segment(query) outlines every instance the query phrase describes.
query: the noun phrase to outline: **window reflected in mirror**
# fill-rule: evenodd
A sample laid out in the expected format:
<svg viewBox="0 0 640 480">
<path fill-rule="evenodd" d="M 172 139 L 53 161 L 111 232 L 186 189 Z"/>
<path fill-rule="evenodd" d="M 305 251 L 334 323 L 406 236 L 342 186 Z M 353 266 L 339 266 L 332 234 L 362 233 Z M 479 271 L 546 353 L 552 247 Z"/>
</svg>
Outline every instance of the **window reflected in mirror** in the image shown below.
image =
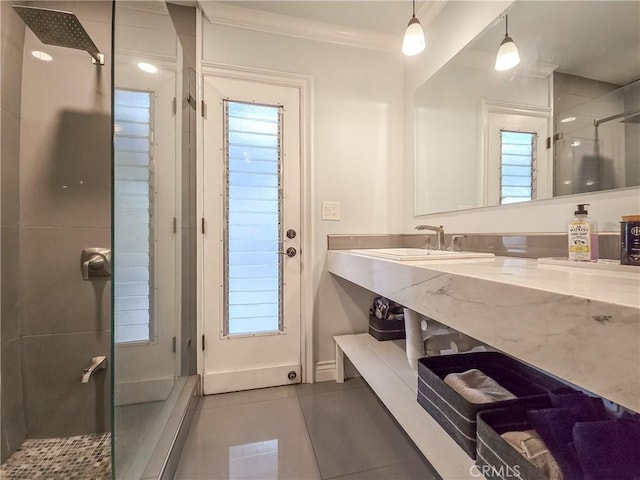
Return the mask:
<svg viewBox="0 0 640 480">
<path fill-rule="evenodd" d="M 498 72 L 493 68 L 497 48 L 504 34 L 504 23 L 497 19 L 420 87 L 414 93 L 415 143 L 414 176 L 414 214 L 419 215 L 548 198 L 556 196 L 640 186 L 640 10 L 640 2 L 610 1 L 567 1 L 539 2 L 517 1 L 508 8 L 509 31 L 518 41 L 521 63 L 510 71 Z M 531 194 L 529 199 L 523 185 L 507 185 L 512 191 L 503 191 L 502 165 L 499 133 L 501 129 L 516 132 L 536 132 L 536 160 L 531 167 Z"/>
</svg>

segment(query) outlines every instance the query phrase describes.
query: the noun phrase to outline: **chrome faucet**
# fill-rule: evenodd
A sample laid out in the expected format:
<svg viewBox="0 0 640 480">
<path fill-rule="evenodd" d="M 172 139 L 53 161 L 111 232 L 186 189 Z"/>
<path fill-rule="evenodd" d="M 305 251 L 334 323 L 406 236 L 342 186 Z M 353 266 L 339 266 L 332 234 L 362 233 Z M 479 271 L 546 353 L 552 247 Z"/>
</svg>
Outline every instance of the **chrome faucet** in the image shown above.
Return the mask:
<svg viewBox="0 0 640 480">
<path fill-rule="evenodd" d="M 436 232 L 437 242 L 437 250 L 443 250 L 445 245 L 444 229 L 443 226 L 419 225 L 414 228 L 417 230 L 430 230 Z"/>
<path fill-rule="evenodd" d="M 451 236 L 451 242 L 448 248 L 449 251 L 459 251 L 464 250 L 461 248 L 456 248 L 458 245 L 458 240 L 468 237 L 466 236 L 468 235 L 456 234 Z"/>
<path fill-rule="evenodd" d="M 96 356 L 91 359 L 91 362 L 88 368 L 84 369 L 82 374 L 81 383 L 88 383 L 91 376 L 96 370 L 106 369 L 107 360 L 106 356 Z"/>
</svg>

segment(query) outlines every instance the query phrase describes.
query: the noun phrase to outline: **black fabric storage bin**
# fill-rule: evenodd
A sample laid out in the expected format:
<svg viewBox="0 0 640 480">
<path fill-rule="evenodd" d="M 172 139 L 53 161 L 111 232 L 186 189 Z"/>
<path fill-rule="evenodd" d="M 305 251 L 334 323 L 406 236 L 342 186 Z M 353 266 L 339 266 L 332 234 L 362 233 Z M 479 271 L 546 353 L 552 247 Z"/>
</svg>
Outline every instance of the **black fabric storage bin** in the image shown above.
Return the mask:
<svg viewBox="0 0 640 480">
<path fill-rule="evenodd" d="M 369 314 L 369 334 L 378 340 L 388 340 L 405 339 L 405 330 L 404 319 L 398 320 L 384 320 L 378 319 L 376 316 Z"/>
<path fill-rule="evenodd" d="M 548 374 L 535 369 L 499 352 L 475 352 L 443 356 L 421 358 L 418 362 L 418 402 L 462 448 L 472 458 L 476 458 L 476 414 L 481 411 L 514 406 L 521 407 L 535 406 L 539 401 L 539 396 L 566 385 Z M 474 368 L 480 370 L 515 395 L 517 399 L 481 404 L 470 403 L 444 382 L 444 378 L 451 373 L 460 373 Z"/>
<path fill-rule="evenodd" d="M 477 415 L 477 450 L 476 463 L 486 479 L 499 479 L 518 478 L 522 480 L 546 480 L 546 475 L 532 464 L 499 435 L 505 432 L 531 430 L 532 428 L 527 415 L 527 410 L 536 409 L 551 408 L 551 402 L 547 396 L 537 397 L 536 404 L 530 404 L 527 408 L 517 407 L 484 410 Z"/>
</svg>

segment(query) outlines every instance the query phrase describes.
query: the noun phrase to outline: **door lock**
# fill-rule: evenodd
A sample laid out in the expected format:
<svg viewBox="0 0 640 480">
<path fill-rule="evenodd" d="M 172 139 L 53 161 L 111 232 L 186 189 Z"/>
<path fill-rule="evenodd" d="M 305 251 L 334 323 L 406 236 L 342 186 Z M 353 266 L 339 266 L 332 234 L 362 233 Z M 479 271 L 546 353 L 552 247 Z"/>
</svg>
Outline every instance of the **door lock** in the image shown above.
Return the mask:
<svg viewBox="0 0 640 480">
<path fill-rule="evenodd" d="M 288 229 L 286 233 L 287 238 L 291 239 L 295 238 L 297 234 L 295 230 L 293 229 Z"/>
</svg>

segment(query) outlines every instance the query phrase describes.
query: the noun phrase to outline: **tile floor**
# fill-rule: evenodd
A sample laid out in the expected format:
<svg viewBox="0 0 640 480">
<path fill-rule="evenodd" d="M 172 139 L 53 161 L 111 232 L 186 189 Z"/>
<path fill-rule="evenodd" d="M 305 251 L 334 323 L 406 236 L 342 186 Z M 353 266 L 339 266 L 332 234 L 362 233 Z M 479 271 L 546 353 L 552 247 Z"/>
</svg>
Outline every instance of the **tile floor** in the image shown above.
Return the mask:
<svg viewBox="0 0 640 480">
<path fill-rule="evenodd" d="M 136 404 L 116 406 L 114 411 L 115 435 L 115 478 L 119 480 L 141 477 L 156 442 L 157 435 L 153 435 L 154 428 L 158 428 L 157 423 L 163 424 L 158 420 L 165 402 L 149 402 Z"/>
<path fill-rule="evenodd" d="M 203 397 L 193 421 L 176 474 L 175 480 L 265 479 L 408 480 L 424 480 L 440 478 L 405 434 L 365 382 L 359 378 L 352 378 L 341 384 L 330 382 L 279 387 Z"/>
<path fill-rule="evenodd" d="M 0 468 L 0 479 L 7 480 L 107 480 L 111 479 L 111 437 L 109 433 L 58 438 L 42 439 L 31 439 L 25 440 L 21 447 L 13 454 L 7 460 Z"/>
</svg>

